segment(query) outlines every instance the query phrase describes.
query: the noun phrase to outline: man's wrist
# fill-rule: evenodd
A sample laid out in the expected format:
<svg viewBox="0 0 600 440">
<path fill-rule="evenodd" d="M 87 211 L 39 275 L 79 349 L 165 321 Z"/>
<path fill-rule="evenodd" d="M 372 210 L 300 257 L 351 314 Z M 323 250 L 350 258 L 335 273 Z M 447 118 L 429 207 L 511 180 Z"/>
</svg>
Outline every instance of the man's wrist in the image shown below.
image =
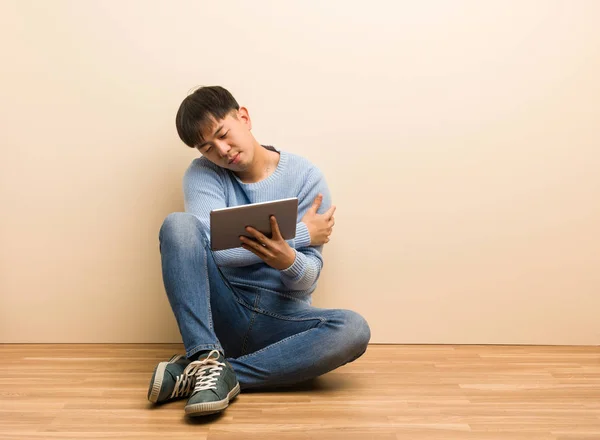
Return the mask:
<svg viewBox="0 0 600 440">
<path fill-rule="evenodd" d="M 292 267 L 295 262 L 296 258 L 296 250 L 292 248 L 290 248 L 290 258 L 289 258 L 285 268 L 281 270 L 288 270 Z"/>
</svg>

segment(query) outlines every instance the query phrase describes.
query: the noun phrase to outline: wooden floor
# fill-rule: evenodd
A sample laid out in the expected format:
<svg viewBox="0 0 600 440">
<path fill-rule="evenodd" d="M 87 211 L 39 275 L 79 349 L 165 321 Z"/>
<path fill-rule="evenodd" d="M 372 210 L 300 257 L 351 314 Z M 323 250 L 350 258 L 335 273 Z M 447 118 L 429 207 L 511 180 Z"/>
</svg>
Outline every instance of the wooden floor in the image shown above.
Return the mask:
<svg viewBox="0 0 600 440">
<path fill-rule="evenodd" d="M 423 439 L 548 440 L 600 439 L 600 347 L 445 346 L 411 346 L 371 345 L 365 355 L 358 360 L 301 387 L 265 392 L 242 393 L 223 414 L 197 420 L 184 418 L 184 400 L 153 408 L 146 400 L 147 387 L 154 364 L 183 349 L 177 345 L 11 345 L 0 345 L 0 439 L 77 439 L 100 438 L 123 439 L 178 439 L 211 440 L 238 439 L 285 440 L 298 439 L 373 440 Z"/>
</svg>

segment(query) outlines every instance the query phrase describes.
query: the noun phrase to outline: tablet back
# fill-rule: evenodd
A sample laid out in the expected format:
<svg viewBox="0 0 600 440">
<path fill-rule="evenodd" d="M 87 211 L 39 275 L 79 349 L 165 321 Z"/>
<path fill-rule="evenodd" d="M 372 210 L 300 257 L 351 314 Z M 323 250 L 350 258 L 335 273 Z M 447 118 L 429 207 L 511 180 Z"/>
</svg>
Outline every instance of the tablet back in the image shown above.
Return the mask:
<svg viewBox="0 0 600 440">
<path fill-rule="evenodd" d="M 270 215 L 275 215 L 282 235 L 285 240 L 295 238 L 298 209 L 298 198 L 290 198 L 278 200 L 244 205 L 213 210 L 210 215 L 210 224 L 211 246 L 212 250 L 221 250 L 241 247 L 240 235 L 250 236 L 244 227 L 251 226 L 260 231 L 267 236 L 271 237 Z"/>
</svg>

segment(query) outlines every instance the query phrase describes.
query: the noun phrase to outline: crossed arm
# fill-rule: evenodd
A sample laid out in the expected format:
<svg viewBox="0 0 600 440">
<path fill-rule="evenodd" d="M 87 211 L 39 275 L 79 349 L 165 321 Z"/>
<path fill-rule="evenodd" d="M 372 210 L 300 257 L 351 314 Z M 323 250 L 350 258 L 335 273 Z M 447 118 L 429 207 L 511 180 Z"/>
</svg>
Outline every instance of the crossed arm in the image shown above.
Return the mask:
<svg viewBox="0 0 600 440">
<path fill-rule="evenodd" d="M 318 279 L 323 265 L 322 252 L 323 245 L 328 242 L 335 221 L 334 217 L 335 207 L 331 205 L 331 199 L 328 187 L 321 173 L 315 168 L 298 196 L 299 202 L 298 212 L 303 217 L 297 224 L 296 238 L 285 241 L 280 235 L 274 232 L 279 230 L 275 217 L 271 218 L 274 234 L 270 239 L 253 228 L 246 229 L 253 239 L 240 238 L 240 248 L 231 249 L 213 252 L 217 265 L 225 267 L 240 267 L 260 263 L 264 263 L 279 270 L 283 283 L 292 290 L 306 290 Z M 207 226 L 205 230 L 209 230 L 209 218 L 211 210 L 226 207 L 225 190 L 221 178 L 214 170 L 205 169 L 201 172 L 214 173 L 207 179 L 202 179 L 202 185 L 196 185 L 187 173 L 184 177 L 184 196 L 185 210 L 197 216 Z"/>
</svg>

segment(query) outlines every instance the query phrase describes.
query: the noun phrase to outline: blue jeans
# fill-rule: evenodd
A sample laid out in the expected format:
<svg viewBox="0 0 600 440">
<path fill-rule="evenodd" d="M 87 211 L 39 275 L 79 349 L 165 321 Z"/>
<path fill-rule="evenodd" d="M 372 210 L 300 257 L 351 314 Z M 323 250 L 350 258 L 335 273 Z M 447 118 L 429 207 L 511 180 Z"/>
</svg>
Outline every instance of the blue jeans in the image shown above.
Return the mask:
<svg viewBox="0 0 600 440">
<path fill-rule="evenodd" d="M 167 216 L 161 228 L 159 236 L 164 286 L 181 334 L 188 358 L 199 351 L 214 349 L 221 350 L 233 368 L 242 389 L 287 385 L 310 379 L 330 371 L 356 359 L 365 352 L 370 336 L 369 326 L 362 316 L 350 310 L 317 308 L 291 296 L 247 285 L 231 285 L 221 272 L 215 262 L 203 224 L 192 213 L 176 212 Z"/>
</svg>

